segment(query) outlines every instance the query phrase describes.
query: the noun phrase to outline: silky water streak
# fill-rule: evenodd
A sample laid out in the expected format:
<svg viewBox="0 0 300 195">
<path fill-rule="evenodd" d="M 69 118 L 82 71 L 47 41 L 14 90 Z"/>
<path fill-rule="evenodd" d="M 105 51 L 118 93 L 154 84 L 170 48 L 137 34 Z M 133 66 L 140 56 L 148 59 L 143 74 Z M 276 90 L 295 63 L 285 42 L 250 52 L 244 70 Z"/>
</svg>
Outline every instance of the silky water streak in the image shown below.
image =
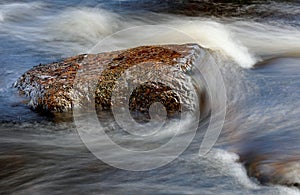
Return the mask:
<svg viewBox="0 0 300 195">
<path fill-rule="evenodd" d="M 186 63 L 187 58 L 182 58 L 182 62 L 178 62 L 177 66 L 172 67 L 168 64 L 160 62 L 158 67 L 155 62 L 139 63 L 135 64 L 125 70 L 116 83 L 114 87 L 111 99 L 112 111 L 117 124 L 125 133 L 123 142 L 130 143 L 135 142 L 139 142 L 141 147 L 144 143 L 151 143 L 157 146 L 146 149 L 131 148 L 121 144 L 121 140 L 114 141 L 108 133 L 110 129 L 101 122 L 98 118 L 95 106 L 95 93 L 85 94 L 90 100 L 86 107 L 95 109 L 88 115 L 81 113 L 86 109 L 82 107 L 81 100 L 74 97 L 74 119 L 77 130 L 82 140 L 89 150 L 99 159 L 112 166 L 122 169 L 134 171 L 142 171 L 154 169 L 163 166 L 176 159 L 189 145 L 193 139 L 198 128 L 200 117 L 200 104 L 197 92 L 197 87 L 192 83 L 198 84 L 205 83 L 207 95 L 209 98 L 209 102 L 213 102 L 210 106 L 210 119 L 209 124 L 199 150 L 200 155 L 204 155 L 212 148 L 221 132 L 226 111 L 226 93 L 221 74 L 216 63 L 209 50 L 202 48 L 195 44 L 191 44 L 192 50 L 194 53 L 189 54 L 192 61 L 192 65 L 188 75 L 179 70 L 180 63 Z M 155 101 L 150 107 L 149 112 L 151 119 L 148 123 L 139 123 L 133 119 L 129 111 L 129 102 L 130 96 L 137 87 L 143 85 L 148 82 L 161 83 L 169 87 L 179 98 L 181 107 L 179 120 L 166 120 L 166 111 L 163 104 Z M 98 43 L 89 53 L 97 53 L 107 51 L 108 47 L 104 47 L 117 37 L 146 30 L 153 30 L 153 32 L 174 33 L 178 36 L 184 36 L 189 39 L 191 43 L 196 42 L 191 36 L 176 29 L 164 26 L 155 26 L 150 25 L 131 28 L 118 32 Z M 85 60 L 82 60 L 83 69 L 79 71 L 75 78 L 73 94 L 77 97 L 75 93 L 83 93 L 78 91 L 85 84 L 82 78 L 91 73 L 89 69 L 84 66 Z M 94 77 L 95 79 L 89 82 L 89 89 L 87 93 L 97 91 L 98 77 Z M 149 42 L 137 37 L 132 47 L 137 46 L 149 45 Z M 100 76 L 104 70 L 100 70 L 96 74 Z M 183 84 L 178 82 L 184 80 Z"/>
</svg>

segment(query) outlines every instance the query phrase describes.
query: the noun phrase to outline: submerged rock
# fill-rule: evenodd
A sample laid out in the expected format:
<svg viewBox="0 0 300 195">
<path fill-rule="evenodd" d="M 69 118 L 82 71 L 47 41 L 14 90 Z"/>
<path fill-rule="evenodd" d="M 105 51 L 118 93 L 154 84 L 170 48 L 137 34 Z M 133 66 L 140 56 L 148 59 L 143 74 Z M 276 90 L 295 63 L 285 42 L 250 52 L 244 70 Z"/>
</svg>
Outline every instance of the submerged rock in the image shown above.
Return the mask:
<svg viewBox="0 0 300 195">
<path fill-rule="evenodd" d="M 192 80 L 184 75 L 190 74 L 193 68 L 193 62 L 203 54 L 204 49 L 195 44 L 187 44 L 183 45 L 143 46 L 125 50 L 94 54 L 79 55 L 74 57 L 68 58 L 62 61 L 49 64 L 36 66 L 22 75 L 17 81 L 14 86 L 29 99 L 28 105 L 34 110 L 42 112 L 63 112 L 72 110 L 74 106 L 83 106 L 88 102 L 95 100 L 96 108 L 104 110 L 109 110 L 112 106 L 112 93 L 117 85 L 127 86 L 139 84 L 134 80 L 145 78 L 146 82 L 136 87 L 132 92 L 129 103 L 129 107 L 131 111 L 139 111 L 148 114 L 149 107 L 153 102 L 160 101 L 166 108 L 168 115 L 176 114 L 182 110 L 182 104 L 193 106 L 191 101 L 194 101 L 191 86 Z M 134 77 L 130 76 L 125 77 L 125 82 L 121 79 L 122 75 L 128 74 L 128 70 L 139 75 Z M 156 78 L 157 74 L 164 78 L 164 83 L 160 83 Z M 175 89 L 181 93 L 182 96 L 180 100 L 177 94 L 171 91 Z M 78 100 L 79 104 L 74 105 L 74 100 Z M 120 98 L 120 99 L 115 104 L 122 103 Z M 142 67 L 141 72 L 136 71 Z M 93 87 L 96 81 L 96 88 Z M 153 75 L 153 70 L 157 71 Z M 123 87 L 122 90 L 127 87 Z"/>
<path fill-rule="evenodd" d="M 240 162 L 243 163 L 246 169 L 249 176 L 255 178 L 262 184 L 271 184 L 280 185 L 300 187 L 300 156 L 299 149 L 297 145 L 291 145 L 286 141 L 284 136 L 279 137 L 281 138 L 269 136 L 265 137 L 258 138 L 254 140 L 244 140 L 240 144 L 235 152 L 239 153 L 240 158 Z"/>
<path fill-rule="evenodd" d="M 299 157 L 292 157 L 285 159 L 278 159 L 274 160 L 267 156 L 263 156 L 256 158 L 249 162 L 245 163 L 247 170 L 249 176 L 257 178 L 262 184 L 276 184 L 290 186 L 300 187 L 300 168 Z"/>
</svg>

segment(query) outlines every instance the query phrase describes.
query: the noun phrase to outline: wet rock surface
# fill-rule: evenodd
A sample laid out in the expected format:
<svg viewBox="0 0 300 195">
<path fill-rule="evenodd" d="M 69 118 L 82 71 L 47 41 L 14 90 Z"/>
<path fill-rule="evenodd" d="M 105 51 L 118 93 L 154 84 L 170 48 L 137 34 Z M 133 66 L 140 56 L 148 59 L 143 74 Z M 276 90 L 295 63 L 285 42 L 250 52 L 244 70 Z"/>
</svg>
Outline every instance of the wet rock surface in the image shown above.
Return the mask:
<svg viewBox="0 0 300 195">
<path fill-rule="evenodd" d="M 112 103 L 112 94 L 115 87 L 122 84 L 121 90 L 125 89 L 125 92 L 119 92 L 118 96 L 126 95 L 129 85 L 137 85 L 130 93 L 129 107 L 131 111 L 137 111 L 148 114 L 149 106 L 156 101 L 161 101 L 166 108 L 168 115 L 176 114 L 182 110 L 181 104 L 192 105 L 190 102 L 195 100 L 195 94 L 190 93 L 191 81 L 189 77 L 183 76 L 190 73 L 193 67 L 193 63 L 203 52 L 203 48 L 195 44 L 179 45 L 145 46 L 119 51 L 109 52 L 105 53 L 80 55 L 66 59 L 60 62 L 36 66 L 22 75 L 16 82 L 14 86 L 24 95 L 29 98 L 28 105 L 34 110 L 41 112 L 64 112 L 71 111 L 75 105 L 84 107 L 88 102 L 95 101 L 96 108 L 102 110 L 107 110 L 111 109 Z M 184 96 L 179 100 L 178 95 L 171 91 L 175 89 Z M 164 83 L 160 83 L 155 77 L 164 77 Z M 139 83 L 144 77 L 144 84 Z M 121 100 L 114 104 L 123 103 Z M 127 75 L 130 71 L 133 75 Z M 75 99 L 77 104 L 73 105 Z M 125 75 L 123 79 L 119 78 Z"/>
<path fill-rule="evenodd" d="M 250 140 L 244 140 L 239 147 L 235 152 L 240 156 L 239 160 L 245 167 L 249 176 L 254 178 L 262 184 L 271 184 L 291 186 L 298 187 L 300 186 L 300 158 L 299 151 L 296 145 L 294 146 L 289 145 L 285 139 L 284 141 L 284 136 L 275 139 L 271 136 L 265 138 L 263 137 L 259 139 L 248 141 Z"/>
</svg>

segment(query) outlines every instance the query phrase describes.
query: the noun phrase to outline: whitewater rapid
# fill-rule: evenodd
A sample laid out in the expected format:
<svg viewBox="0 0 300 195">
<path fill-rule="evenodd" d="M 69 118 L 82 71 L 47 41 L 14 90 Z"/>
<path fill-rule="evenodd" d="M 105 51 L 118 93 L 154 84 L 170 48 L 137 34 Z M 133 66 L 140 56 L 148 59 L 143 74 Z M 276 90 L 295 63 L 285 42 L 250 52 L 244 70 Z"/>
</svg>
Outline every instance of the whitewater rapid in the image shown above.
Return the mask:
<svg viewBox="0 0 300 195">
<path fill-rule="evenodd" d="M 299 194 L 298 188 L 273 185 L 262 186 L 255 178 L 249 176 L 239 157 L 239 152 L 252 152 L 258 155 L 268 154 L 271 158 L 267 162 L 279 160 L 278 156 L 299 155 L 299 87 L 300 27 L 299 20 L 295 19 L 300 10 L 294 4 L 275 3 L 268 5 L 261 5 L 260 9 L 265 10 L 269 13 L 282 14 L 282 19 L 257 19 L 250 17 L 233 17 L 197 16 L 191 17 L 177 14 L 159 13 L 120 9 L 119 5 L 124 5 L 130 1 L 112 1 L 117 8 L 107 6 L 105 1 L 74 1 L 63 2 L 56 0 L 51 1 L 15 2 L 5 0 L 0 3 L 0 65 L 0 107 L 2 111 L 0 117 L 0 161 L 9 167 L 0 173 L 9 175 L 0 181 L 2 191 L 14 193 L 68 193 L 88 192 L 99 193 L 158 193 L 186 193 L 197 194 L 201 193 L 284 194 Z M 185 153 L 173 162 L 160 169 L 142 173 L 128 172 L 109 167 L 91 155 L 84 146 L 75 129 L 63 116 L 53 119 L 33 112 L 24 105 L 24 101 L 11 86 L 22 73 L 40 63 L 48 63 L 82 53 L 95 53 L 151 44 L 176 44 L 193 42 L 211 50 L 223 75 L 227 96 L 227 113 L 224 127 L 217 144 L 206 157 L 199 156 L 198 152 L 202 136 L 197 137 Z M 157 139 L 168 138 L 174 128 L 171 124 Z M 123 144 L 134 147 L 136 143 L 131 143 L 125 139 Z M 289 174 L 290 179 L 295 181 L 299 179 L 297 175 Z M 290 167 L 297 174 L 297 163 Z M 200 123 L 199 131 L 203 130 L 206 124 Z M 116 140 L 124 134 L 115 135 Z M 144 144 L 145 149 L 153 146 Z M 116 124 L 112 122 L 111 127 L 116 128 Z M 261 166 L 268 168 L 268 163 Z"/>
<path fill-rule="evenodd" d="M 171 16 L 163 14 L 154 14 L 150 13 L 148 19 L 141 18 L 133 15 L 126 16 L 107 10 L 100 8 L 91 8 L 87 7 L 69 8 L 63 10 L 53 15 L 38 15 L 43 11 L 47 11 L 47 5 L 36 2 L 27 4 L 23 3 L 6 4 L 0 11 L 2 31 L 18 38 L 32 42 L 40 47 L 43 45 L 48 49 L 62 52 L 61 50 L 71 52 L 64 55 L 85 53 L 91 48 L 104 39 L 120 31 L 129 30 L 122 36 L 114 37 L 115 40 L 111 41 L 109 47 L 116 49 L 122 49 L 141 45 L 152 44 L 179 44 L 189 42 L 193 39 L 195 43 L 218 52 L 225 58 L 233 60 L 237 64 L 244 68 L 251 68 L 258 62 L 267 57 L 274 55 L 284 55 L 298 53 L 300 46 L 294 43 L 300 41 L 300 32 L 299 28 L 287 27 L 282 24 L 276 24 L 260 23 L 253 21 L 236 21 L 207 18 L 178 16 Z M 25 21 L 31 15 L 39 21 L 40 25 L 36 25 L 30 22 L 20 28 L 11 17 L 18 18 Z M 169 31 L 160 30 L 165 27 L 170 27 Z M 144 40 L 144 42 L 133 44 L 137 40 Z M 185 33 L 187 36 L 178 36 L 179 33 Z M 134 28 L 134 33 L 130 32 L 130 28 Z"/>
</svg>

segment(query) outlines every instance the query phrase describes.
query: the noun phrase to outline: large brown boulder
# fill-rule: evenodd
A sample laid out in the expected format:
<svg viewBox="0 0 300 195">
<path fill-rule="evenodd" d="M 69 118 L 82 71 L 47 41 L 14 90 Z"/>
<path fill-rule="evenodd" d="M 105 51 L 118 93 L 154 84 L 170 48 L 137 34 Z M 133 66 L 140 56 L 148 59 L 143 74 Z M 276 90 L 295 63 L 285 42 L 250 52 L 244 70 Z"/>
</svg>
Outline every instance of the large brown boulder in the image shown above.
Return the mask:
<svg viewBox="0 0 300 195">
<path fill-rule="evenodd" d="M 185 44 L 183 45 L 143 46 L 125 50 L 94 54 L 86 54 L 68 58 L 62 61 L 49 64 L 36 66 L 22 75 L 17 81 L 14 86 L 29 99 L 28 105 L 33 109 L 39 111 L 62 112 L 72 110 L 73 106 L 83 105 L 87 102 L 95 99 L 96 107 L 103 110 L 107 110 L 111 108 L 112 104 L 112 93 L 115 86 L 122 84 L 124 85 L 124 81 L 120 80 L 120 77 L 130 70 L 134 72 L 142 66 L 143 70 L 134 74 L 138 74 L 139 79 L 144 77 L 147 81 L 135 88 L 131 93 L 129 106 L 130 110 L 143 112 L 147 113 L 151 104 L 158 101 L 162 103 L 166 108 L 168 115 L 173 115 L 179 112 L 183 109 L 182 104 L 190 106 L 195 94 L 190 93 L 196 88 L 198 90 L 200 86 L 195 86 L 189 76 L 184 76 L 191 73 L 194 65 L 194 61 L 203 55 L 204 49 L 195 44 Z M 135 82 L 135 78 L 129 75 L 125 83 L 128 86 Z M 153 77 L 157 77 L 157 72 L 164 78 L 164 82 L 160 82 Z M 74 105 L 73 100 L 80 99 L 79 104 Z M 178 97 L 178 93 L 174 92 L 174 88 L 180 93 L 182 97 Z M 151 77 L 153 70 L 156 70 L 156 74 Z M 96 88 L 91 87 L 96 82 Z M 77 86 L 75 91 L 73 86 Z M 191 89 L 192 84 L 195 88 Z"/>
</svg>

